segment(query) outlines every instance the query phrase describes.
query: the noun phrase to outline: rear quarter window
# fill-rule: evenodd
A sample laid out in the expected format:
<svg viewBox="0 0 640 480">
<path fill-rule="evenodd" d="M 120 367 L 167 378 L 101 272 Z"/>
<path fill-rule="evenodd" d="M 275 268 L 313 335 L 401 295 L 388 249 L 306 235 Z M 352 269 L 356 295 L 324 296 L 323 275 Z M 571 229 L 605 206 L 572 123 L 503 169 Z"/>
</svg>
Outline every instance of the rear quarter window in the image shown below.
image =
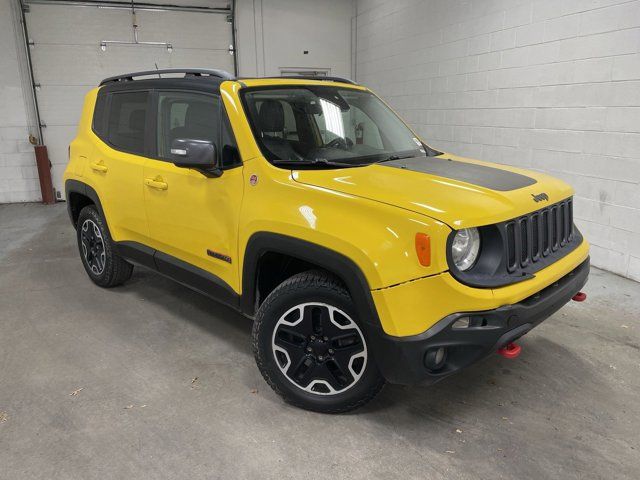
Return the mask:
<svg viewBox="0 0 640 480">
<path fill-rule="evenodd" d="M 108 116 L 106 136 L 107 142 L 117 149 L 127 152 L 142 155 L 145 153 L 145 130 L 148 113 L 148 102 L 149 92 L 144 91 L 138 92 L 121 92 L 111 94 L 111 98 Z"/>
</svg>

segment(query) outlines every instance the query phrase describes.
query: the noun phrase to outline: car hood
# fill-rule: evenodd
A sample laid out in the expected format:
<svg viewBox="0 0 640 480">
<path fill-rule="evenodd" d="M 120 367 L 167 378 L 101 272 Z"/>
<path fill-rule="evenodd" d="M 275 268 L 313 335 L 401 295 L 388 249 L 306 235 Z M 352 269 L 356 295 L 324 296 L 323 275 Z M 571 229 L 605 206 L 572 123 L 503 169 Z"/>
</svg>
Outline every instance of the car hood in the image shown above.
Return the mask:
<svg viewBox="0 0 640 480">
<path fill-rule="evenodd" d="M 437 219 L 456 229 L 498 223 L 537 210 L 573 195 L 573 189 L 564 182 L 544 174 L 493 163 L 479 161 L 447 154 L 435 157 L 417 157 L 397 160 L 355 168 L 321 170 L 297 170 L 293 172 L 294 181 L 307 185 L 331 190 L 393 205 Z"/>
</svg>

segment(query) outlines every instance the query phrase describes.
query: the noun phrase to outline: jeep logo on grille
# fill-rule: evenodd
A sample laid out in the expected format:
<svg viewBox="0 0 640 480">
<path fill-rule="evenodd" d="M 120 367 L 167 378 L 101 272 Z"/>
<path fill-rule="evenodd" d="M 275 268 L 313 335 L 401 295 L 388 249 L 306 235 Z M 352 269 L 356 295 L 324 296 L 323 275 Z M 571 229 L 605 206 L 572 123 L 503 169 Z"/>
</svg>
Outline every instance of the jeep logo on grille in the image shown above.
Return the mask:
<svg viewBox="0 0 640 480">
<path fill-rule="evenodd" d="M 549 199 L 548 195 L 547 194 L 543 192 L 544 193 L 536 194 L 531 194 L 533 198 L 533 199 L 536 203 L 542 201 L 548 201 Z"/>
</svg>

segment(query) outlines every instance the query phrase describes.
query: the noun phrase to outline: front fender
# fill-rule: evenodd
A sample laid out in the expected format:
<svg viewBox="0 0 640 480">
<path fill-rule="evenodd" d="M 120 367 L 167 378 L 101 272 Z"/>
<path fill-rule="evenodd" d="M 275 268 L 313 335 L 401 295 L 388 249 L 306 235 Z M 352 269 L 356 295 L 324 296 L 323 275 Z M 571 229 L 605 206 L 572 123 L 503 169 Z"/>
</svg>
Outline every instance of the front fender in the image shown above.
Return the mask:
<svg viewBox="0 0 640 480">
<path fill-rule="evenodd" d="M 448 269 L 446 258 L 446 243 L 450 228 L 440 221 L 391 205 L 343 193 L 295 182 L 291 177 L 291 171 L 277 168 L 259 158 L 245 163 L 245 173 L 247 177 L 256 176 L 259 180 L 245 190 L 239 234 L 240 251 L 238 257 L 243 260 L 248 240 L 257 232 L 268 232 L 305 241 L 338 253 L 352 261 L 362 272 L 370 289 L 382 288 L 440 273 Z M 431 265 L 423 266 L 419 263 L 415 248 L 415 233 L 427 233 L 431 239 Z"/>
</svg>

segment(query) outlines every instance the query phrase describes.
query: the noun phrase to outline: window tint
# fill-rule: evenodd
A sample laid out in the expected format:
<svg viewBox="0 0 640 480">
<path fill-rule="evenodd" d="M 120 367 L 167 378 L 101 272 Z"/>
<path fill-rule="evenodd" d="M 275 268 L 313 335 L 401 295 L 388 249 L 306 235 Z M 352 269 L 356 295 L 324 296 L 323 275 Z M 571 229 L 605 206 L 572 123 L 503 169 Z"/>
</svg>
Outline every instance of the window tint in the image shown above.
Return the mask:
<svg viewBox="0 0 640 480">
<path fill-rule="evenodd" d="M 161 92 L 158 96 L 157 143 L 158 157 L 167 159 L 171 159 L 170 152 L 172 142 L 177 139 L 205 140 L 210 141 L 218 147 L 220 131 L 220 101 L 219 97 L 203 94 L 183 92 Z"/>
<path fill-rule="evenodd" d="M 112 96 L 108 119 L 107 138 L 108 142 L 118 149 L 128 152 L 142 155 L 144 152 L 144 140 L 145 126 L 148 106 L 147 101 L 149 92 L 128 92 L 126 93 L 114 93 Z"/>
</svg>

